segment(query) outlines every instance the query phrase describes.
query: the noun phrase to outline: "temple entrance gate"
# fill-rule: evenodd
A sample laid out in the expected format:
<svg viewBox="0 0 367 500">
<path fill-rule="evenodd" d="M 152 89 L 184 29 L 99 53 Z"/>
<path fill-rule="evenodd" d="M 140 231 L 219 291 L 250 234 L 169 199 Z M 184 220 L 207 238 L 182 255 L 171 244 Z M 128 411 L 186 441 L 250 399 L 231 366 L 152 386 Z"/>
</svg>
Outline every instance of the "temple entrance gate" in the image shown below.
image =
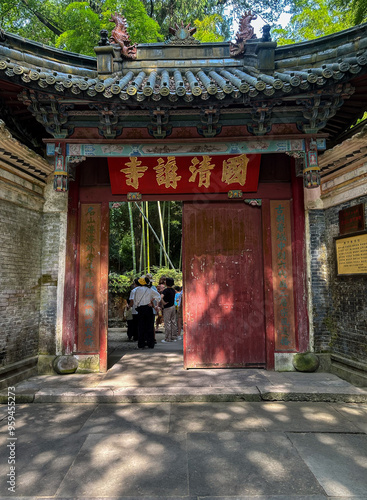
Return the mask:
<svg viewBox="0 0 367 500">
<path fill-rule="evenodd" d="M 276 357 L 296 351 L 307 343 L 307 316 L 305 312 L 303 241 L 303 215 L 302 180 L 295 177 L 290 166 L 289 157 L 278 155 L 262 155 L 259 185 L 246 197 L 240 192 L 198 193 L 196 189 L 184 192 L 164 192 L 163 188 L 152 190 L 154 178 L 145 184 L 140 180 L 138 193 L 115 191 L 116 187 L 126 190 L 121 177 L 114 181 L 110 163 L 101 156 L 87 159 L 70 187 L 63 323 L 63 348 L 65 353 L 74 355 L 86 370 L 103 371 L 107 370 L 107 329 L 109 204 L 113 202 L 130 201 L 141 195 L 145 201 L 180 199 L 183 203 L 183 267 L 184 289 L 184 368 L 206 367 L 217 368 L 255 367 L 273 369 Z M 132 160 L 121 157 L 114 170 L 125 173 Z M 142 156 L 139 160 L 145 168 L 150 160 L 153 164 L 146 172 L 154 171 L 154 164 L 160 161 Z M 184 179 L 189 169 L 182 168 L 177 174 Z M 211 154 L 213 165 L 218 158 Z"/>
</svg>

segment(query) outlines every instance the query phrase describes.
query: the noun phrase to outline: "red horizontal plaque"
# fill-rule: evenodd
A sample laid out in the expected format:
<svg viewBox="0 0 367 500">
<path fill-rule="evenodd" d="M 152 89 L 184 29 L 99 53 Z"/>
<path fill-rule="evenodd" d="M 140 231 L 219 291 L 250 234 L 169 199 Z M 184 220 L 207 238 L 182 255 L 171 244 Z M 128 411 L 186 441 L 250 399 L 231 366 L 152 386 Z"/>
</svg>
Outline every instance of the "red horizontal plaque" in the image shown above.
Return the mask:
<svg viewBox="0 0 367 500">
<path fill-rule="evenodd" d="M 209 156 L 211 155 L 198 156 L 137 157 L 108 158 L 109 171 L 111 184 L 112 194 L 126 194 L 130 192 L 138 192 L 143 194 L 200 193 L 225 193 L 231 190 L 240 190 L 244 192 L 257 192 L 261 155 L 242 155 Z"/>
<path fill-rule="evenodd" d="M 364 204 L 359 204 L 339 211 L 339 230 L 341 235 L 365 230 Z"/>
</svg>

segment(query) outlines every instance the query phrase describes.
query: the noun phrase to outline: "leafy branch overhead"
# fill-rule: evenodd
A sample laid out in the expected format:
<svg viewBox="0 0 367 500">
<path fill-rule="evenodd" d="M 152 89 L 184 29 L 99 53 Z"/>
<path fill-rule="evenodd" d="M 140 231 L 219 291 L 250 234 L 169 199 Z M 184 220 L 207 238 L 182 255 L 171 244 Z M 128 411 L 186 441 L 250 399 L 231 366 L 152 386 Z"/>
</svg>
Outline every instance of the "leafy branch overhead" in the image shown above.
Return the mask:
<svg viewBox="0 0 367 500">
<path fill-rule="evenodd" d="M 306 40 L 333 33 L 350 27 L 367 19 L 367 0 L 255 0 L 251 2 L 244 0 L 179 0 L 89 0 L 85 1 L 59 0 L 0 0 L 0 25 L 2 29 L 42 43 L 75 52 L 94 56 L 94 47 L 98 44 L 100 31 L 104 29 L 111 33 L 114 26 L 110 21 L 112 15 L 117 12 L 127 18 L 128 30 L 132 43 L 146 43 L 162 41 L 169 38 L 169 27 L 181 22 L 197 28 L 195 38 L 203 42 L 229 40 L 234 38 L 237 24 L 244 12 L 251 10 L 266 24 L 272 24 L 272 37 L 282 44 Z M 285 28 L 276 24 L 283 13 L 288 13 L 291 17 L 290 23 Z"/>
</svg>

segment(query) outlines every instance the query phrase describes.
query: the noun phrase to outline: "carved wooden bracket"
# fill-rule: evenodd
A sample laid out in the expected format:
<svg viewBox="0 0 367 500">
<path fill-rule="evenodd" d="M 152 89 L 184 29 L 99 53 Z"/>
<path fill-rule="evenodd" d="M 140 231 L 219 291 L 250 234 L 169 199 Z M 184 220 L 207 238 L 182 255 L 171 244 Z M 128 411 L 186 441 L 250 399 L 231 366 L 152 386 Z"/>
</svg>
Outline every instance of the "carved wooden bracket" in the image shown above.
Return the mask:
<svg viewBox="0 0 367 500">
<path fill-rule="evenodd" d="M 258 136 L 264 135 L 270 132 L 272 127 L 272 110 L 275 105 L 279 105 L 282 103 L 279 99 L 271 102 L 254 102 L 252 105 L 252 123 L 246 126 L 251 134 Z"/>
<path fill-rule="evenodd" d="M 99 117 L 100 126 L 98 128 L 100 134 L 107 139 L 113 139 L 122 134 L 122 125 L 123 124 L 119 123 L 118 111 L 124 107 L 112 104 L 106 105 L 107 104 L 90 103 L 89 105 L 90 109 L 95 109 L 98 111 Z"/>
<path fill-rule="evenodd" d="M 211 138 L 216 136 L 221 132 L 222 126 L 218 124 L 220 117 L 220 110 L 215 108 L 212 106 L 206 109 L 202 109 L 200 114 L 202 126 L 200 124 L 197 128 L 199 134 L 207 138 Z"/>
<path fill-rule="evenodd" d="M 307 99 L 301 99 L 297 100 L 297 104 L 303 104 L 303 109 L 302 111 L 305 121 L 297 124 L 298 129 L 305 133 L 310 134 L 316 133 L 326 126 L 328 119 L 335 115 L 339 107 L 341 107 L 344 101 L 341 97 L 324 98 L 317 96 L 318 97 Z"/>
<path fill-rule="evenodd" d="M 158 108 L 150 110 L 151 118 L 151 124 L 148 128 L 149 133 L 156 139 L 163 139 L 171 134 L 172 126 L 168 126 L 169 120 L 169 110 L 165 109 Z"/>
<path fill-rule="evenodd" d="M 26 105 L 28 109 L 36 119 L 40 123 L 44 126 L 47 132 L 48 132 L 56 138 L 67 138 L 74 132 L 74 125 L 68 124 L 68 110 L 74 109 L 74 104 L 63 104 L 62 100 L 50 94 L 44 94 L 38 93 L 32 90 L 24 90 L 18 95 L 18 99 Z"/>
</svg>

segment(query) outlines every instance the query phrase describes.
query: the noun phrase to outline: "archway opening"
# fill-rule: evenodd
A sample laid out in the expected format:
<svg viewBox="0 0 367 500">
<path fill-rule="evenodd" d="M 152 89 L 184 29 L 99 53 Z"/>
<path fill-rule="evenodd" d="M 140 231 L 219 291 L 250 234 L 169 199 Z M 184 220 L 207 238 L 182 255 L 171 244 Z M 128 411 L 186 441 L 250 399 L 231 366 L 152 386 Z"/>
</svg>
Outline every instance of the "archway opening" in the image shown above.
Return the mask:
<svg viewBox="0 0 367 500">
<path fill-rule="evenodd" d="M 182 287 L 182 202 L 178 200 L 172 201 L 157 201 L 110 202 L 109 263 L 109 288 L 108 307 L 109 311 L 108 334 L 108 368 L 112 367 L 119 359 L 127 353 L 137 349 L 136 312 L 134 308 L 129 307 L 131 291 L 134 287 L 134 280 L 149 274 L 154 287 L 161 291 L 160 284 L 166 276 L 174 279 L 175 287 Z M 155 329 L 156 347 L 169 348 L 165 345 L 160 345 L 164 337 L 164 325 L 161 304 L 156 303 L 154 321 Z M 182 353 L 182 342 L 174 346 L 174 350 Z M 178 307 L 177 316 L 182 311 Z"/>
</svg>

